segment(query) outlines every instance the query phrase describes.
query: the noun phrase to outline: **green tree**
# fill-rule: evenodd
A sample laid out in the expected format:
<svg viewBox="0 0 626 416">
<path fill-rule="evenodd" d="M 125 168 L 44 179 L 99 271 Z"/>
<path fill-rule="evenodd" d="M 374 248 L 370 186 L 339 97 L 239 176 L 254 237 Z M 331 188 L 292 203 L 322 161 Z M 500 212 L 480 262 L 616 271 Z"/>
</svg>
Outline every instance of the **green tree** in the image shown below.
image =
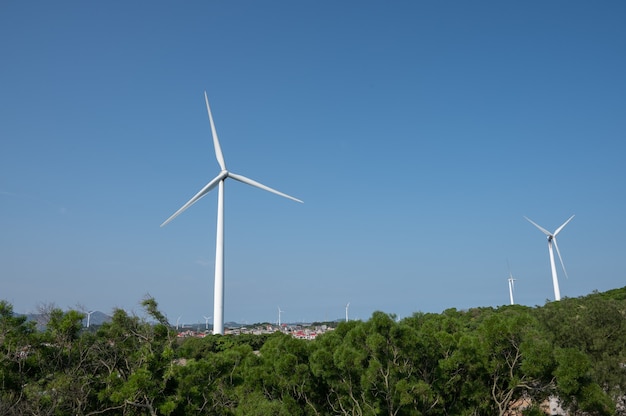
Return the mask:
<svg viewBox="0 0 626 416">
<path fill-rule="evenodd" d="M 176 406 L 174 395 L 176 381 L 173 376 L 175 364 L 174 360 L 175 334 L 169 330 L 167 323 L 158 310 L 156 302 L 151 298 L 145 298 L 142 304 L 151 317 L 158 322 L 153 324 L 135 316 L 130 316 L 124 311 L 120 309 L 115 310 L 111 322 L 103 324 L 97 332 L 100 376 L 102 386 L 97 396 L 104 410 L 116 410 L 128 415 L 141 414 L 157 415 L 172 413 Z"/>
<path fill-rule="evenodd" d="M 618 295 L 622 292 L 614 291 L 611 296 L 595 293 L 585 297 L 573 299 L 564 299 L 559 302 L 552 302 L 535 311 L 543 329 L 557 349 L 555 356 L 558 366 L 554 373 L 560 396 L 566 404 L 574 409 L 579 408 L 595 414 L 610 414 L 614 408 L 614 404 L 626 391 L 626 373 L 623 368 L 623 364 L 626 360 L 626 352 L 623 347 L 626 343 L 626 304 Z"/>
<path fill-rule="evenodd" d="M 526 396 L 530 396 L 541 399 L 545 398 L 546 388 L 550 385 L 549 372 L 553 365 L 551 344 L 537 331 L 538 323 L 531 314 L 529 308 L 517 306 L 503 308 L 489 315 L 476 330 L 476 334 L 480 340 L 477 356 L 481 357 L 489 384 L 493 408 L 492 412 L 502 415 L 507 413 L 513 400 Z"/>
<path fill-rule="evenodd" d="M 65 312 L 58 308 L 53 307 L 47 310 L 47 319 L 45 330 L 31 337 L 30 353 L 28 359 L 33 370 L 30 376 L 29 382 L 24 385 L 23 391 L 27 405 L 21 410 L 28 414 L 83 414 L 94 405 L 97 387 L 93 382 L 92 361 L 89 359 L 92 341 L 92 337 L 81 335 L 83 314 L 73 309 Z"/>
<path fill-rule="evenodd" d="M 29 366 L 28 357 L 31 352 L 31 338 L 35 331 L 34 322 L 27 322 L 26 316 L 15 316 L 12 305 L 0 299 L 0 414 L 11 415 L 20 413 L 21 403 L 23 399 L 22 386 L 27 383 L 30 370 Z"/>
<path fill-rule="evenodd" d="M 310 342 L 294 338 L 292 336 L 277 332 L 268 339 L 260 350 L 258 356 L 249 357 L 246 362 L 244 373 L 245 383 L 240 390 L 242 397 L 256 396 L 258 404 L 267 407 L 271 402 L 272 414 L 298 415 L 319 414 L 321 409 L 317 403 L 320 401 L 318 381 L 311 372 L 309 364 Z"/>
<path fill-rule="evenodd" d="M 311 357 L 311 368 L 314 374 L 325 382 L 328 407 L 333 414 L 368 415 L 410 415 L 433 414 L 439 400 L 427 379 L 434 377 L 435 357 L 427 353 L 428 346 L 420 342 L 419 333 L 409 322 L 395 322 L 395 316 L 376 311 L 368 322 L 340 324 L 337 329 L 315 341 L 314 351 Z"/>
<path fill-rule="evenodd" d="M 365 337 L 363 329 L 364 323 L 359 321 L 350 321 L 339 325 L 335 330 L 318 337 L 314 342 L 310 358 L 311 372 L 323 382 L 323 394 L 326 398 L 324 405 L 327 410 L 327 414 L 348 415 L 360 416 L 373 413 L 369 411 L 366 402 L 366 398 L 360 382 L 367 356 L 365 350 L 356 342 Z"/>
</svg>

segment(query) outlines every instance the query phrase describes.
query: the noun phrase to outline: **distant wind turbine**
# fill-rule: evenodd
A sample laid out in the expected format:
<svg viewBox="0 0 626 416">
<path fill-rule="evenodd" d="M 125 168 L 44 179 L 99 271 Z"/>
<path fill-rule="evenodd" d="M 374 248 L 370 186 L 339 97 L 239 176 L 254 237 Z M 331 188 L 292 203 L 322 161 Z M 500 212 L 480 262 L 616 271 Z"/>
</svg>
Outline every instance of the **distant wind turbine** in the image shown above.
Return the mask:
<svg viewBox="0 0 626 416">
<path fill-rule="evenodd" d="M 513 293 L 514 289 L 514 281 L 517 280 L 513 278 L 511 271 L 510 265 L 508 259 L 507 260 L 507 265 L 509 273 L 508 284 L 509 282 L 509 286 L 510 304 L 513 305 L 514 303 Z"/>
<path fill-rule="evenodd" d="M 90 326 L 90 318 L 91 314 L 92 314 L 97 311 L 89 311 L 91 312 L 87 312 L 87 328 L 91 327 Z"/>
<path fill-rule="evenodd" d="M 351 302 L 348 302 L 345 308 L 345 319 L 347 323 L 349 319 L 348 318 L 348 311 L 350 303 Z"/>
<path fill-rule="evenodd" d="M 514 299 L 513 295 L 514 287 L 514 281 L 517 280 L 513 278 L 511 274 L 510 275 L 508 279 L 509 286 L 510 304 L 513 305 L 514 305 Z"/>
<path fill-rule="evenodd" d="M 278 325 L 280 329 L 281 325 L 281 315 L 284 311 L 280 309 L 280 306 L 278 306 Z"/>
<path fill-rule="evenodd" d="M 558 280 L 556 268 L 554 258 L 554 254 L 552 246 L 553 242 L 556 249 L 562 268 L 566 277 L 567 277 L 567 273 L 557 244 L 556 237 L 559 233 L 574 217 L 573 215 L 559 227 L 552 233 L 551 233 L 528 218 L 529 217 L 523 217 L 527 220 L 541 231 L 547 236 L 551 269 L 553 283 L 554 289 L 555 300 L 558 301 L 561 299 Z"/>
<path fill-rule="evenodd" d="M 212 318 L 209 316 L 210 317 L 203 316 L 205 320 L 205 330 L 208 330 L 208 321 Z"/>
<path fill-rule="evenodd" d="M 224 310 L 224 195 L 224 183 L 227 178 L 231 178 L 238 181 L 284 197 L 298 202 L 302 203 L 303 201 L 278 191 L 246 177 L 231 172 L 227 170 L 211 112 L 207 95 L 205 91 L 205 100 L 212 133 L 214 147 L 217 161 L 221 169 L 220 173 L 208 183 L 194 196 L 160 226 L 163 227 L 217 186 L 218 190 L 217 226 L 216 231 L 216 251 L 215 268 L 214 291 L 214 334 L 223 334 L 224 320 L 223 314 Z"/>
</svg>

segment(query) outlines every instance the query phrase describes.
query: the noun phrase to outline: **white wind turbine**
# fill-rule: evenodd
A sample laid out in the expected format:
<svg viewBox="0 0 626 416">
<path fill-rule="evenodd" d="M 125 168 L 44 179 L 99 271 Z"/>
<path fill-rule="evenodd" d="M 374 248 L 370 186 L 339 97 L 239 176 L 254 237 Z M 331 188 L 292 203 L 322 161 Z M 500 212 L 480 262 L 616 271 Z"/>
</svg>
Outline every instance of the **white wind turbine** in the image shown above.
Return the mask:
<svg viewBox="0 0 626 416">
<path fill-rule="evenodd" d="M 541 231 L 547 236 L 551 268 L 553 284 L 554 288 L 555 300 L 558 301 L 561 299 L 556 268 L 554 258 L 554 253 L 552 248 L 553 242 L 555 248 L 565 275 L 567 278 L 567 273 L 557 244 L 556 237 L 559 233 L 574 217 L 574 214 L 572 216 L 552 233 L 551 233 L 528 218 L 524 217 L 526 219 Z"/>
<path fill-rule="evenodd" d="M 97 311 L 94 310 L 94 311 L 87 312 L 87 328 L 91 327 L 90 326 L 90 318 L 91 314 L 92 314 Z"/>
<path fill-rule="evenodd" d="M 276 194 L 295 201 L 302 203 L 303 201 L 278 191 L 246 177 L 231 172 L 227 170 L 210 109 L 208 98 L 205 91 L 205 100 L 212 133 L 214 147 L 217 161 L 221 169 L 220 173 L 208 183 L 194 196 L 160 226 L 163 227 L 188 208 L 199 200 L 217 186 L 218 190 L 217 226 L 216 231 L 216 251 L 215 268 L 214 291 L 214 334 L 223 334 L 223 328 L 224 320 L 223 315 L 224 307 L 223 303 L 224 297 L 224 182 L 228 177 L 241 182 Z"/>
<path fill-rule="evenodd" d="M 511 272 L 510 265 L 507 258 L 507 265 L 509 272 L 509 276 L 508 280 L 509 286 L 510 304 L 513 305 L 514 303 L 513 293 L 514 291 L 514 281 L 517 279 L 514 279 Z"/>
<path fill-rule="evenodd" d="M 347 323 L 349 319 L 348 318 L 348 311 L 350 303 L 348 302 L 345 308 L 345 319 Z"/>
<path fill-rule="evenodd" d="M 514 291 L 514 281 L 517 280 L 513 278 L 511 273 L 508 279 L 509 286 L 510 304 L 513 305 L 514 305 L 513 291 Z"/>
<path fill-rule="evenodd" d="M 208 330 L 208 321 L 212 318 L 209 316 L 210 317 L 203 316 L 203 317 L 205 320 L 205 330 Z"/>
<path fill-rule="evenodd" d="M 281 325 L 281 315 L 284 311 L 280 309 L 280 306 L 278 306 L 278 326 L 280 329 Z"/>
</svg>

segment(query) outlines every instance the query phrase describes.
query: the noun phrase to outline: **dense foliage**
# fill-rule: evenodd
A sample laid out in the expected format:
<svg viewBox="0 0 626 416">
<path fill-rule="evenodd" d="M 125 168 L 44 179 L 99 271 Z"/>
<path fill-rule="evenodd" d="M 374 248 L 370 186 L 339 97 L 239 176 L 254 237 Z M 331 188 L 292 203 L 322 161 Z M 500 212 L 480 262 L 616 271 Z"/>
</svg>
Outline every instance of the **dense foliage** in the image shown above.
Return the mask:
<svg viewBox="0 0 626 416">
<path fill-rule="evenodd" d="M 571 414 L 604 415 L 625 414 L 621 406 L 626 390 L 626 288 L 553 303 L 540 307 L 506 306 L 498 308 L 478 308 L 465 311 L 450 309 L 440 314 L 418 313 L 399 321 L 392 315 L 376 311 L 369 320 L 343 323 L 312 341 L 301 340 L 279 332 L 268 336 L 247 335 L 178 339 L 152 298 L 142 301 L 149 320 L 115 310 L 111 321 L 91 332 L 82 327 L 83 313 L 50 309 L 45 329 L 37 330 L 34 323 L 14 314 L 12 305 L 0 300 L 0 414 L 5 415 L 411 415 L 487 415 L 540 414 L 539 405 L 549 397 L 558 397 Z"/>
</svg>

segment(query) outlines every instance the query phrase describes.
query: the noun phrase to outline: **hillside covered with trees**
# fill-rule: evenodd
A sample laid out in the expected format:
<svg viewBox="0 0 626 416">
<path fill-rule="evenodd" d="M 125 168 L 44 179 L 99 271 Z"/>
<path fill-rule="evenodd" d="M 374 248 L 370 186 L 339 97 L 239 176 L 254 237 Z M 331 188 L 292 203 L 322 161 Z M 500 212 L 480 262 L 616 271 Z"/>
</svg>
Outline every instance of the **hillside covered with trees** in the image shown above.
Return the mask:
<svg viewBox="0 0 626 416">
<path fill-rule="evenodd" d="M 444 415 L 541 415 L 540 404 L 550 397 L 558 397 L 569 414 L 604 415 L 626 414 L 623 404 L 626 387 L 626 288 L 548 303 L 540 307 L 509 306 L 415 314 L 399 321 L 392 315 L 377 311 L 366 321 L 347 322 L 309 342 L 279 332 L 268 336 L 208 336 L 204 338 L 179 339 L 151 297 L 141 302 L 149 317 L 149 321 L 116 309 L 111 320 L 94 331 L 86 331 L 82 324 L 84 313 L 52 309 L 45 330 L 39 330 L 24 317 L 15 315 L 11 304 L 0 300 L 0 414 L 5 415 Z"/>
</svg>

